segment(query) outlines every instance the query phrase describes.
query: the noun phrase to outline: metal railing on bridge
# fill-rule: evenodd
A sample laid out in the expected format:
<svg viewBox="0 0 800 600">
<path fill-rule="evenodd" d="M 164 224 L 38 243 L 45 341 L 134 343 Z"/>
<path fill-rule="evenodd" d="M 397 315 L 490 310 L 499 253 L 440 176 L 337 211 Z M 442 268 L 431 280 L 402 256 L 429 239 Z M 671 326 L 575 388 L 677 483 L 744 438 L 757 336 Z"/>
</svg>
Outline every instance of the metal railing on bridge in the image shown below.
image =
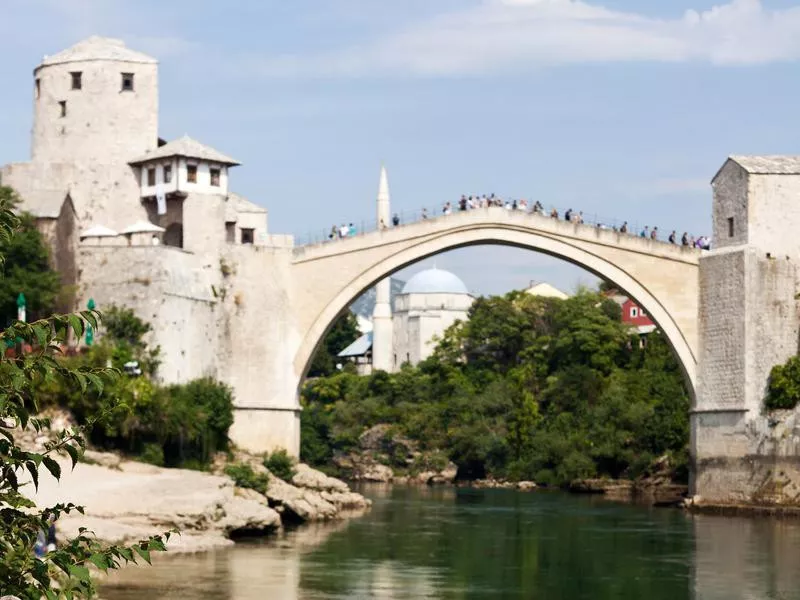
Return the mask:
<svg viewBox="0 0 800 600">
<path fill-rule="evenodd" d="M 295 236 L 295 247 L 334 242 L 371 233 L 382 228 L 395 228 L 427 220 L 445 219 L 456 213 L 465 212 L 458 207 L 458 202 L 451 202 L 450 213 L 445 213 L 442 205 L 432 209 L 426 207 L 415 210 L 405 210 L 393 213 L 389 223 L 382 224 L 376 219 L 350 221 L 317 231 L 310 231 L 303 235 Z M 645 226 L 635 222 L 605 217 L 595 213 L 587 214 L 573 210 L 570 221 L 576 225 L 618 231 L 627 222 L 627 234 L 636 237 L 640 237 Z M 530 215 L 535 218 L 548 219 L 555 219 L 552 213 L 555 209 L 558 221 L 565 221 L 564 216 L 569 208 L 562 210 L 553 206 L 538 211 L 530 205 L 523 209 L 519 200 L 512 199 L 500 206 L 481 206 L 473 208 L 467 208 L 466 212 L 483 211 L 502 209 Z M 659 229 L 656 240 L 665 243 L 670 233 Z M 682 232 L 676 232 L 676 245 L 681 245 Z M 647 224 L 648 230 L 646 237 L 650 238 L 651 227 Z M 695 238 L 691 237 L 692 246 L 695 242 Z M 396 215 L 397 225 L 392 221 Z"/>
</svg>

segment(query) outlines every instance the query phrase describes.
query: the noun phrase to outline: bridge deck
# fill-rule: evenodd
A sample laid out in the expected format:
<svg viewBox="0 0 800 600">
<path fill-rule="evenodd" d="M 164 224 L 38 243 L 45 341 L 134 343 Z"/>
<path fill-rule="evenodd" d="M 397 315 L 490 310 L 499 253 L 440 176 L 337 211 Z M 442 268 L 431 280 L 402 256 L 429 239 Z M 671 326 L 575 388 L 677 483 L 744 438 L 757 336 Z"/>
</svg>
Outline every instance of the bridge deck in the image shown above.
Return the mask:
<svg viewBox="0 0 800 600">
<path fill-rule="evenodd" d="M 373 247 L 396 243 L 433 234 L 444 234 L 463 229 L 491 228 L 518 229 L 567 241 L 572 240 L 604 246 L 609 246 L 659 258 L 696 264 L 703 251 L 692 247 L 642 237 L 632 233 L 621 233 L 612 229 L 595 225 L 570 222 L 537 213 L 494 207 L 488 207 L 455 212 L 449 215 L 443 215 L 348 237 L 296 247 L 294 251 L 294 262 L 303 262 L 330 256 L 366 250 Z M 485 243 L 493 243 L 490 238 Z"/>
</svg>

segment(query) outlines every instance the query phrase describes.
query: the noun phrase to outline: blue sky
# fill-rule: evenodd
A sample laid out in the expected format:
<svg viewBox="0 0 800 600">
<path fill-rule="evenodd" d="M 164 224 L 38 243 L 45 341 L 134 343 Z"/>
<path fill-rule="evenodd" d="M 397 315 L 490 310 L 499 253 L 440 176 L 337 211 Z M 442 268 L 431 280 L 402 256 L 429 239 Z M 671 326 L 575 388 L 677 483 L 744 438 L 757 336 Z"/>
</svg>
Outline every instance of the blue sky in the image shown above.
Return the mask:
<svg viewBox="0 0 800 600">
<path fill-rule="evenodd" d="M 460 193 L 489 193 L 538 199 L 544 203 L 671 230 L 707 233 L 710 227 L 710 179 L 728 154 L 798 153 L 797 97 L 800 90 L 800 7 L 784 0 L 673 0 L 666 2 L 539 0 L 233 0 L 223 3 L 191 0 L 0 0 L 0 163 L 25 159 L 29 154 L 31 71 L 44 54 L 54 53 L 93 33 L 116 37 L 160 59 L 161 132 L 168 140 L 186 133 L 242 161 L 232 176 L 234 189 L 269 208 L 271 232 L 301 235 L 340 223 L 373 218 L 380 163 L 388 165 L 394 210 L 405 212 L 459 198 Z M 455 271 L 476 293 L 495 293 L 526 285 L 531 280 L 547 280 L 567 290 L 593 279 L 575 268 L 530 252 L 481 246 L 436 257 L 437 266 Z"/>
</svg>

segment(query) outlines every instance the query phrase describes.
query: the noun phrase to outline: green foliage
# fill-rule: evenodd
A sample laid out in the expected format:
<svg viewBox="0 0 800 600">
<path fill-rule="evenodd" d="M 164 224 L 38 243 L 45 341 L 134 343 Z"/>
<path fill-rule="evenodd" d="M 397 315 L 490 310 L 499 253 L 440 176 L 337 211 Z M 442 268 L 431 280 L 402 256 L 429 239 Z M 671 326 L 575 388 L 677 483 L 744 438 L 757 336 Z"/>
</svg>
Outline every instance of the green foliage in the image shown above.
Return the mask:
<svg viewBox="0 0 800 600">
<path fill-rule="evenodd" d="M 129 547 L 101 545 L 85 530 L 53 551 L 40 558 L 34 555 L 33 549 L 38 535 L 63 515 L 82 511 L 81 507 L 70 504 L 62 504 L 42 509 L 25 493 L 32 489 L 25 482 L 28 476 L 36 489 L 41 476 L 60 478 L 62 466 L 55 456 L 62 454 L 68 456 L 73 468 L 82 455 L 85 445 L 83 429 L 64 431 L 40 453 L 26 452 L 15 442 L 20 430 L 31 428 L 40 433 L 48 424 L 47 420 L 33 417 L 40 409 L 36 388 L 47 382 L 56 382 L 75 387 L 81 394 L 101 394 L 118 380 L 118 372 L 112 369 L 83 366 L 71 369 L 55 360 L 54 355 L 72 332 L 77 338 L 83 334 L 87 323 L 97 328 L 98 316 L 95 312 L 84 312 L 79 315 L 60 315 L 30 323 L 16 322 L 0 333 L 0 342 L 7 347 L 16 347 L 16 352 L 0 355 L 0 593 L 30 600 L 93 597 L 95 590 L 88 567 L 93 565 L 104 571 L 141 559 L 150 562 L 150 552 L 165 550 L 164 543 L 168 536 L 155 536 Z M 5 189 L 0 195 L 0 263 L 5 257 L 20 222 L 12 212 L 13 202 Z M 22 353 L 27 344 L 34 350 Z M 99 420 L 97 414 L 90 425 Z"/>
<path fill-rule="evenodd" d="M 800 400 L 800 356 L 793 356 L 785 364 L 774 366 L 770 373 L 767 396 L 765 405 L 768 410 L 781 409 L 790 409 L 795 408 Z"/>
<path fill-rule="evenodd" d="M 225 385 L 208 378 L 200 379 L 183 384 L 159 387 L 146 377 L 131 377 L 123 375 L 105 388 L 104 393 L 89 391 L 85 393 L 74 383 L 59 381 L 47 381 L 36 384 L 37 397 L 46 405 L 57 405 L 70 410 L 80 425 L 90 423 L 98 414 L 107 413 L 109 417 L 89 431 L 89 440 L 97 446 L 109 450 L 119 450 L 153 464 L 168 467 L 201 468 L 209 464 L 215 453 L 228 448 L 228 431 L 233 422 L 233 392 Z M 109 360 L 116 366 L 119 347 L 111 346 L 107 339 L 81 355 L 61 360 L 60 364 L 73 368 L 100 368 Z"/>
<path fill-rule="evenodd" d="M 480 298 L 473 304 L 467 321 L 453 325 L 445 334 L 431 357 L 414 368 L 406 367 L 394 374 L 379 372 L 363 378 L 346 372 L 308 382 L 302 391 L 301 460 L 320 466 L 328 464 L 335 454 L 354 451 L 365 428 L 388 422 L 401 435 L 415 441 L 423 452 L 443 451 L 459 468 L 459 477 L 474 478 L 489 476 L 535 480 L 541 484 L 564 485 L 576 478 L 596 476 L 637 477 L 661 456 L 668 455 L 673 465 L 685 465 L 689 403 L 680 368 L 660 333 L 651 334 L 643 348 L 620 321 L 618 306 L 598 294 L 584 290 L 568 300 L 534 297 L 516 291 L 503 297 Z M 395 459 L 387 452 L 388 463 Z"/>
<path fill-rule="evenodd" d="M 266 493 L 269 479 L 267 474 L 255 472 L 249 464 L 243 463 L 234 463 L 225 466 L 224 473 L 234 480 L 235 485 L 242 488 L 252 489 L 262 493 Z"/>
<path fill-rule="evenodd" d="M 336 371 L 336 364 L 343 362 L 337 355 L 360 336 L 356 316 L 348 310 L 338 318 L 324 338 L 315 355 L 308 373 L 308 377 L 323 377 L 333 375 Z"/>
<path fill-rule="evenodd" d="M 4 259 L 0 281 L 0 326 L 9 325 L 17 316 L 17 297 L 21 292 L 25 295 L 27 312 L 29 321 L 43 317 L 53 312 L 61 290 L 59 275 L 52 270 L 49 261 L 49 250 L 41 233 L 36 229 L 35 220 L 30 214 L 24 214 L 14 218 L 14 235 L 0 237 L 0 254 Z M 20 200 L 10 187 L 0 186 L 0 205 L 10 210 L 17 205 Z"/>
<path fill-rule="evenodd" d="M 151 326 L 136 316 L 132 309 L 124 307 L 120 307 L 113 305 L 104 310 L 103 324 L 107 335 L 114 342 L 124 342 L 134 347 L 138 347 L 143 346 L 143 336 L 151 331 Z"/>
<path fill-rule="evenodd" d="M 294 461 L 285 449 L 278 449 L 264 457 L 263 465 L 275 476 L 290 483 L 295 474 Z"/>
</svg>

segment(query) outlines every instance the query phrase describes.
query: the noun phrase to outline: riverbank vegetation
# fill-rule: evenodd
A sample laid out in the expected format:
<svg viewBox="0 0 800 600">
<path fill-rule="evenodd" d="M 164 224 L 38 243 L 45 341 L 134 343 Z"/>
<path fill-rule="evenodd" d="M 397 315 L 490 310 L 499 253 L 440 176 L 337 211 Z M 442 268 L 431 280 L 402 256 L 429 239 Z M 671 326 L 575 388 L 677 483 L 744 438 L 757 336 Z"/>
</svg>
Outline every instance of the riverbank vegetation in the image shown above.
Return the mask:
<svg viewBox="0 0 800 600">
<path fill-rule="evenodd" d="M 458 466 L 458 478 L 473 479 L 489 477 L 516 480 L 533 480 L 543 485 L 562 486 L 576 479 L 593 477 L 634 478 L 647 474 L 656 462 L 662 467 L 668 462 L 676 480 L 687 479 L 689 400 L 680 369 L 664 338 L 656 331 L 643 341 L 621 322 L 619 306 L 601 294 L 584 291 L 566 300 L 535 297 L 516 291 L 502 297 L 478 298 L 471 309 L 468 320 L 450 327 L 430 358 L 415 367 L 406 366 L 396 374 L 377 372 L 365 378 L 348 371 L 308 381 L 302 391 L 301 458 L 310 464 L 330 468 L 334 457 L 358 451 L 360 434 L 376 424 L 389 424 L 395 433 L 415 442 L 420 451 L 443 453 Z M 404 457 L 388 458 L 391 467 L 403 469 Z"/>
<path fill-rule="evenodd" d="M 62 359 L 61 363 L 72 368 L 99 368 L 109 364 L 124 375 L 100 392 L 86 392 L 76 385 L 65 385 L 61 382 L 46 382 L 38 388 L 39 400 L 46 406 L 56 406 L 69 410 L 80 425 L 90 422 L 99 414 L 110 411 L 110 417 L 89 431 L 89 439 L 96 448 L 120 451 L 131 457 L 159 466 L 204 469 L 210 465 L 215 453 L 228 449 L 228 431 L 233 422 L 233 392 L 225 385 L 207 377 L 177 385 L 158 385 L 152 378 L 159 363 L 159 349 L 149 349 L 143 338 L 151 328 L 129 309 L 112 306 L 103 311 L 103 335 L 98 342 L 76 355 Z"/>
</svg>

